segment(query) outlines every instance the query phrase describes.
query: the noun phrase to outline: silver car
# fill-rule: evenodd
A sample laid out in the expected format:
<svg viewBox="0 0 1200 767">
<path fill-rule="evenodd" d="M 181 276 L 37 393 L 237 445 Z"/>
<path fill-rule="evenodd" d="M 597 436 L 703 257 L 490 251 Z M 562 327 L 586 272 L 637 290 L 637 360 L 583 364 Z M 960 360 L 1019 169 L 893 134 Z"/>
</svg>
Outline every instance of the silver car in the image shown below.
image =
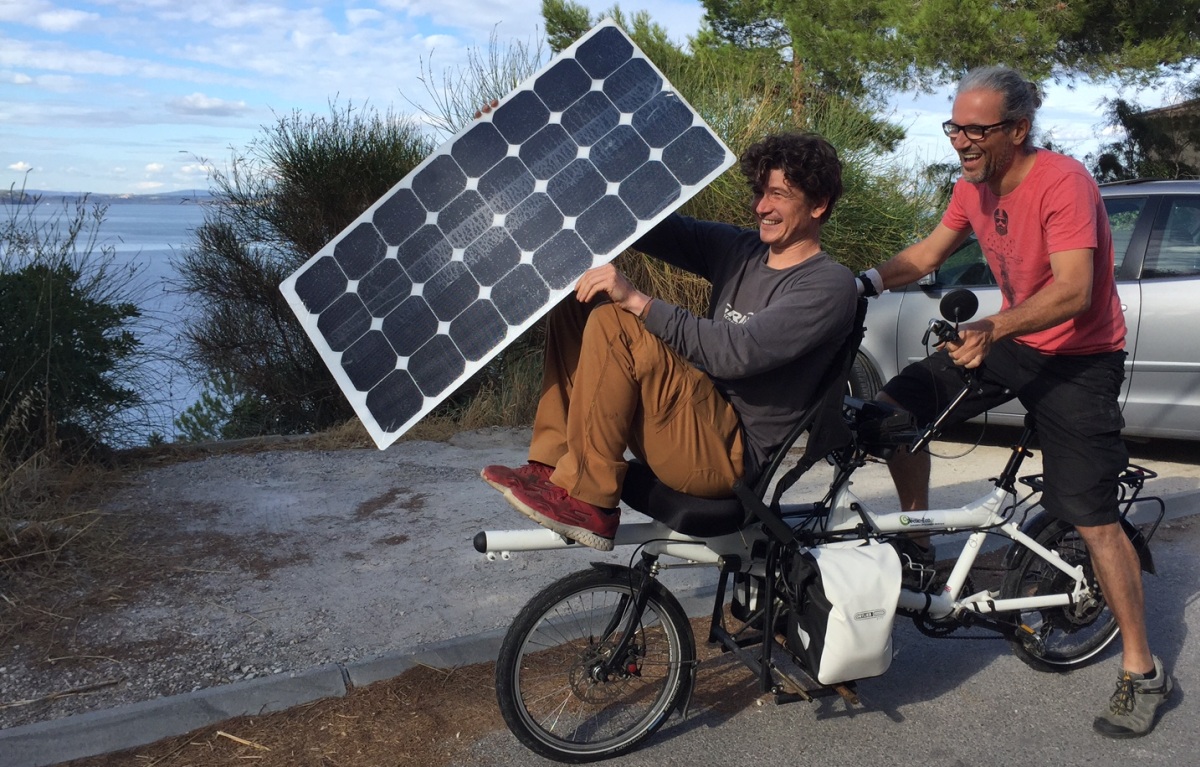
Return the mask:
<svg viewBox="0 0 1200 767">
<path fill-rule="evenodd" d="M 1100 186 L 1113 232 L 1118 291 L 1127 326 L 1126 349 L 1128 354 L 1122 400 L 1126 436 L 1200 439 L 1200 181 L 1135 181 Z M 974 237 L 955 251 L 939 270 L 916 284 L 872 298 L 866 319 L 867 331 L 851 377 L 851 392 L 858 397 L 870 397 L 902 367 L 930 353 L 920 342 L 930 319 L 938 317 L 938 302 L 946 291 L 966 286 L 980 297 L 979 318 L 999 311 L 1002 295 Z M 1019 424 L 1024 410 L 1015 400 L 989 413 L 991 422 Z"/>
</svg>

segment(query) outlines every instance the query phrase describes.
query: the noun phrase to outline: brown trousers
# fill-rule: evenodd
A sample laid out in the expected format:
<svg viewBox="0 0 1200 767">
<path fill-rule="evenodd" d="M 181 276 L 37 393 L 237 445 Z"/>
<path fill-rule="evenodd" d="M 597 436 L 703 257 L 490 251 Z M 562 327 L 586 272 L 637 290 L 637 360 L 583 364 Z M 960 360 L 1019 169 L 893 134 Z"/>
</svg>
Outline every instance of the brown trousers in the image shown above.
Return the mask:
<svg viewBox="0 0 1200 767">
<path fill-rule="evenodd" d="M 743 473 L 743 443 L 737 415 L 706 374 L 695 368 L 645 329 L 640 319 L 608 302 L 588 307 L 569 295 L 549 314 L 542 391 L 535 419 L 529 459 L 556 467 L 550 480 L 575 498 L 603 508 L 616 508 L 627 467 L 625 449 L 647 463 L 661 481 L 680 492 L 703 497 L 731 496 L 733 484 Z"/>
</svg>

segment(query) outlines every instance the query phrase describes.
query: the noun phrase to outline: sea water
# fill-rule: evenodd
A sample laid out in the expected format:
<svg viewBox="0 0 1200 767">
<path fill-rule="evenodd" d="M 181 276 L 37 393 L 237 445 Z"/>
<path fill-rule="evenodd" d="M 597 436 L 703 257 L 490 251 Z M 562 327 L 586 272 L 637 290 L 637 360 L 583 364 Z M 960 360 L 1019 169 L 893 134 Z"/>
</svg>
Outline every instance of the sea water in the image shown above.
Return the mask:
<svg viewBox="0 0 1200 767">
<path fill-rule="evenodd" d="M 182 341 L 189 310 L 176 267 L 186 248 L 194 245 L 195 231 L 204 221 L 205 203 L 181 197 L 157 199 L 153 202 L 103 199 L 100 204 L 108 205 L 96 232 L 95 257 L 111 247 L 114 271 L 126 274 L 131 266 L 133 276 L 124 290 L 138 306 L 141 314 L 131 327 L 147 351 L 146 370 L 137 371 L 136 380 L 119 382 L 139 392 L 147 402 L 130 415 L 130 428 L 119 443 L 143 443 L 156 434 L 170 441 L 176 434 L 175 418 L 197 400 L 206 376 L 187 362 Z M 32 211 L 35 221 L 44 222 L 57 218 L 62 232 L 75 211 L 69 200 L 65 210 L 63 197 L 45 195 Z"/>
</svg>

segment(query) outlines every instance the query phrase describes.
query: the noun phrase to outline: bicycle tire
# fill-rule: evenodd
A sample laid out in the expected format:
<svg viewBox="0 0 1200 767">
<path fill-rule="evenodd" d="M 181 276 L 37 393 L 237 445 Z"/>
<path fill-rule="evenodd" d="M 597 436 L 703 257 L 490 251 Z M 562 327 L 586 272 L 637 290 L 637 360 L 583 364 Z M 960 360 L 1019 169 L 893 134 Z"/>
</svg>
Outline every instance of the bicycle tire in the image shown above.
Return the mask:
<svg viewBox="0 0 1200 767">
<path fill-rule="evenodd" d="M 1096 596 L 1090 602 L 1052 608 L 1023 611 L 1018 616 L 1021 623 L 1033 632 L 1020 630 L 1008 640 L 1013 651 L 1023 662 L 1040 671 L 1063 671 L 1084 665 L 1096 657 L 1118 636 L 1119 627 L 1096 582 L 1086 544 L 1073 526 L 1056 519 L 1050 519 L 1034 537 L 1037 542 L 1051 551 L 1055 551 L 1069 564 L 1082 566 Z M 1069 592 L 1073 585 L 1072 578 L 1026 549 L 1002 582 L 1001 598 L 1013 598 Z"/>
<path fill-rule="evenodd" d="M 578 763 L 607 759 L 627 752 L 655 732 L 691 694 L 696 653 L 690 622 L 675 597 L 659 584 L 652 582 L 644 614 L 617 673 L 608 679 L 596 678 L 598 665 L 618 642 L 640 574 L 626 567 L 600 566 L 563 577 L 534 596 L 519 613 L 503 640 L 496 666 L 496 690 L 500 710 L 511 732 L 530 750 L 554 761 Z"/>
</svg>

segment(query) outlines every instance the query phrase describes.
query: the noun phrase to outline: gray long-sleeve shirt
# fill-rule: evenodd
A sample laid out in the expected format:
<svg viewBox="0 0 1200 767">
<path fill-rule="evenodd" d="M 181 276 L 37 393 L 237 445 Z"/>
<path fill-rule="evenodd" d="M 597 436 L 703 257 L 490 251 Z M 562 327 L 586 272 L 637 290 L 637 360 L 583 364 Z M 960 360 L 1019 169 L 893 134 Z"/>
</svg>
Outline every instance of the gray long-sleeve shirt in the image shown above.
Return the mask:
<svg viewBox="0 0 1200 767">
<path fill-rule="evenodd" d="M 822 252 L 793 267 L 778 270 L 767 266 L 768 249 L 756 231 L 673 215 L 635 243 L 636 249 L 710 280 L 713 288 L 707 317 L 697 317 L 685 309 L 655 298 L 645 317 L 645 327 L 690 362 L 706 372 L 739 415 L 747 448 L 745 475 L 755 480 L 812 400 L 819 379 L 852 326 L 857 296 L 852 272 Z"/>
</svg>

